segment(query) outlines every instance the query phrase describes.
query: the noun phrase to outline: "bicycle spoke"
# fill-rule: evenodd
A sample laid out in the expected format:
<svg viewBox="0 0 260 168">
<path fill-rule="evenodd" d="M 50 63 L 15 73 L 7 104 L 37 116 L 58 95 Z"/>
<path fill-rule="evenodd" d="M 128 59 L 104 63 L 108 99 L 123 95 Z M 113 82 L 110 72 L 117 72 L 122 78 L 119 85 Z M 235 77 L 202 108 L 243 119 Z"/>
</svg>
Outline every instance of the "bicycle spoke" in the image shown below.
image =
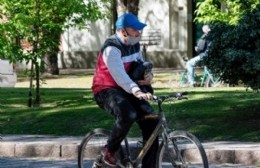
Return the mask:
<svg viewBox="0 0 260 168">
<path fill-rule="evenodd" d="M 94 131 L 85 137 L 82 142 L 79 149 L 79 167 L 82 168 L 105 168 L 107 167 L 103 165 L 102 161 L 102 157 L 101 152 L 105 145 L 107 141 L 109 135 L 107 132 L 101 131 L 100 130 L 96 131 L 94 129 Z"/>
<path fill-rule="evenodd" d="M 169 139 L 168 150 L 166 150 L 166 147 L 162 147 L 160 152 L 158 156 L 158 161 L 157 163 L 159 168 L 168 168 L 172 167 L 181 168 L 207 168 L 208 166 L 206 155 L 204 150 L 199 141 L 192 135 L 186 132 L 181 131 L 177 131 L 177 134 L 173 134 Z"/>
</svg>

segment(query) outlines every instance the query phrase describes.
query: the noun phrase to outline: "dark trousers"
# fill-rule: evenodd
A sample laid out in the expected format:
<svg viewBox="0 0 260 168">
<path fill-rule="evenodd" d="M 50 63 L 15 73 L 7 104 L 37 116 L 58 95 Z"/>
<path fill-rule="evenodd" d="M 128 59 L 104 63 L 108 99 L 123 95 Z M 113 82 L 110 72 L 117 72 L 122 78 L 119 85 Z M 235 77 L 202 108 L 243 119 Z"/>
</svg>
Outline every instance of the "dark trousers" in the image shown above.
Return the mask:
<svg viewBox="0 0 260 168">
<path fill-rule="evenodd" d="M 137 122 L 142 132 L 143 140 L 145 143 L 149 137 L 152 133 L 158 122 L 158 120 L 156 119 L 142 120 L 143 116 L 149 114 L 154 113 L 153 109 L 148 102 L 144 100 L 140 100 L 133 95 L 126 92 L 122 90 L 111 88 L 102 91 L 94 96 L 97 104 L 107 112 L 111 113 L 117 119 L 112 129 L 112 133 L 108 140 L 107 146 L 110 152 L 115 152 L 118 150 L 121 143 L 127 134 L 133 123 Z M 155 141 L 144 158 L 142 164 L 142 168 L 150 168 L 155 167 L 156 156 L 158 148 L 159 142 L 158 143 L 158 136 Z"/>
</svg>

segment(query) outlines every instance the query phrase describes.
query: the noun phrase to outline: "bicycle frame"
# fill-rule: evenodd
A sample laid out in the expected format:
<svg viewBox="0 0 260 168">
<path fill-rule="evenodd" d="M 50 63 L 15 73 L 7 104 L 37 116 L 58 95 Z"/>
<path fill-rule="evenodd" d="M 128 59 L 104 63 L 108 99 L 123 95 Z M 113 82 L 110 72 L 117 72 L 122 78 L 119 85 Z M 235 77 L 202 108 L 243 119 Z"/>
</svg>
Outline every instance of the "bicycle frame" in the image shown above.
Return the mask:
<svg viewBox="0 0 260 168">
<path fill-rule="evenodd" d="M 211 81 L 214 86 L 216 84 L 220 81 L 220 77 L 214 77 L 213 75 L 207 67 L 205 65 L 204 69 L 203 80 L 201 81 L 201 85 L 203 85 L 204 84 L 206 79 L 207 79 L 208 76 L 210 80 L 210 83 Z"/>
<path fill-rule="evenodd" d="M 166 118 L 162 109 L 162 101 L 158 100 L 158 106 L 159 110 L 158 114 L 155 115 L 153 114 L 145 116 L 145 119 L 154 118 L 156 115 L 159 119 L 159 121 L 156 127 L 151 135 L 145 144 L 142 148 L 137 157 L 136 160 L 132 161 L 130 158 L 130 153 L 127 139 L 125 139 L 125 142 L 127 154 L 127 158 L 132 164 L 134 168 L 138 166 L 139 165 L 146 154 L 155 140 L 158 135 L 160 134 L 160 130 L 163 130 L 163 139 L 164 143 L 166 141 L 167 143 L 167 137 L 169 129 L 167 126 L 166 119 Z"/>
<path fill-rule="evenodd" d="M 207 77 L 209 77 L 211 82 L 214 84 L 217 84 L 215 83 L 219 82 L 219 78 L 215 78 L 211 73 L 209 69 L 205 66 L 204 67 L 203 74 L 201 78 L 200 79 L 200 85 L 201 87 L 204 86 L 206 81 Z M 180 81 L 180 84 L 186 84 L 188 82 L 186 77 L 187 75 L 187 70 L 186 70 L 182 73 Z M 196 76 L 196 73 L 194 75 L 196 79 L 197 74 Z"/>
<path fill-rule="evenodd" d="M 158 122 L 155 128 L 149 138 L 143 146 L 135 159 L 131 159 L 130 149 L 127 138 L 124 139 L 125 145 L 125 150 L 121 145 L 116 155 L 118 161 L 116 164 L 117 167 L 124 168 L 137 168 L 141 163 L 144 157 L 147 153 L 150 148 L 157 138 L 160 133 L 162 133 L 161 140 L 159 145 L 157 154 L 156 159 L 156 165 L 160 167 L 164 165 L 168 165 L 170 164 L 174 167 L 186 167 L 189 165 L 197 165 L 197 160 L 194 162 L 185 156 L 182 151 L 192 149 L 195 147 L 200 157 L 199 163 L 200 163 L 205 167 L 203 168 L 208 168 L 208 162 L 206 153 L 202 145 L 198 139 L 192 134 L 186 131 L 173 130 L 167 127 L 166 117 L 162 108 L 162 105 L 164 101 L 170 98 L 179 99 L 177 100 L 186 99 L 185 95 L 189 94 L 186 92 L 176 92 L 176 93 L 167 95 L 159 96 L 154 96 L 153 100 L 157 102 L 158 106 L 158 114 L 151 114 L 144 116 L 144 119 L 157 119 Z M 88 133 L 84 138 L 81 143 L 79 149 L 78 159 L 78 163 L 79 167 L 84 167 L 84 162 L 88 164 L 90 162 L 94 167 L 107 166 L 107 163 L 103 159 L 104 155 L 103 155 L 101 150 L 103 149 L 105 144 L 103 144 L 104 140 L 108 138 L 110 134 L 110 131 L 100 128 L 96 128 Z M 97 156 L 90 157 L 85 153 L 88 149 L 87 145 L 91 145 L 88 147 L 94 147 L 91 140 L 95 140 L 95 138 L 100 136 L 101 134 L 102 143 L 98 145 Z M 193 145 L 191 148 L 189 144 Z M 192 151 L 192 156 L 194 153 Z"/>
<path fill-rule="evenodd" d="M 206 80 L 209 75 L 212 77 L 212 76 L 208 70 L 206 66 L 204 66 L 203 76 L 202 76 L 201 80 L 201 84 L 199 85 L 204 86 L 204 84 Z M 212 78 L 211 77 L 211 79 L 212 79 Z"/>
</svg>

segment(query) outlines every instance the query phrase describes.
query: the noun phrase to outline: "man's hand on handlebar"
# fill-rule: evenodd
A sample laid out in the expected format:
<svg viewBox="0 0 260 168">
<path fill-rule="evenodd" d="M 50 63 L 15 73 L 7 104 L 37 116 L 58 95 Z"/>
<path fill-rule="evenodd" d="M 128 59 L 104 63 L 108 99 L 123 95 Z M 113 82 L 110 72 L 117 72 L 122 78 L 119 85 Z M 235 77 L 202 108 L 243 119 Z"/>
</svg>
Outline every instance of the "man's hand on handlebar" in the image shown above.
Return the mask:
<svg viewBox="0 0 260 168">
<path fill-rule="evenodd" d="M 187 99 L 188 99 L 186 95 L 188 95 L 188 92 L 177 92 L 170 94 L 166 95 L 158 96 L 153 95 L 155 101 L 160 101 L 162 102 L 168 99 L 174 98 L 178 100 Z"/>
<path fill-rule="evenodd" d="M 134 96 L 141 100 L 143 99 L 147 101 L 149 100 L 153 100 L 153 95 L 152 94 L 148 92 L 149 93 L 145 93 L 140 90 L 136 92 L 135 91 Z"/>
</svg>

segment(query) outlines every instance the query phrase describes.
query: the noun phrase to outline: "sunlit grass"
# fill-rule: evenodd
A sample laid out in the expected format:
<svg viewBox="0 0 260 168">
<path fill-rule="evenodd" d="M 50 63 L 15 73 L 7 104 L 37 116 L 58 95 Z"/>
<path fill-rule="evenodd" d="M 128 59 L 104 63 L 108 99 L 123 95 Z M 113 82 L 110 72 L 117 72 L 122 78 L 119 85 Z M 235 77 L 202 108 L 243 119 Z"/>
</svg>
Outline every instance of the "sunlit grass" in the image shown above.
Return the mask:
<svg viewBox="0 0 260 168">
<path fill-rule="evenodd" d="M 93 75 L 89 74 L 80 73 L 72 75 L 68 74 L 57 76 L 47 76 L 45 82 L 41 87 L 41 106 L 31 108 L 27 107 L 28 97 L 28 80 L 24 76 L 20 76 L 17 88 L 0 88 L 0 134 L 42 134 L 65 135 L 83 135 L 92 129 L 99 127 L 111 129 L 114 121 L 113 117 L 99 108 L 93 100 L 91 89 L 90 90 Z M 192 132 L 202 140 L 233 140 L 256 141 L 260 141 L 260 94 L 250 90 L 246 91 L 245 87 L 232 87 L 210 88 L 199 87 L 193 88 L 182 88 L 178 87 L 178 80 L 181 73 L 162 72 L 164 73 L 155 73 L 153 83 L 155 90 L 155 94 L 165 94 L 178 91 L 189 91 L 188 100 L 181 100 L 165 102 L 164 107 L 170 128 L 185 130 Z M 137 124 L 135 124 L 128 134 L 131 136 L 139 136 L 140 134 Z M 156 111 L 156 104 L 153 105 Z"/>
<path fill-rule="evenodd" d="M 165 94 L 176 91 L 189 91 L 188 100 L 184 100 L 170 101 L 165 103 L 165 110 L 171 128 L 186 130 L 192 132 L 202 140 L 233 140 L 256 141 L 260 141 L 260 94 L 250 91 L 246 91 L 245 88 L 175 88 L 171 89 L 165 88 L 155 88 L 155 94 Z M 2 88 L 0 91 L 0 134 L 42 134 L 65 135 L 83 135 L 92 129 L 99 127 L 111 129 L 114 119 L 110 115 L 99 108 L 93 100 L 91 89 L 47 88 L 41 88 L 41 106 L 32 108 L 27 107 L 28 93 L 28 88 Z M 129 136 L 137 136 L 140 134 L 136 125 L 131 130 Z M 155 110 L 157 105 L 153 104 Z"/>
</svg>

